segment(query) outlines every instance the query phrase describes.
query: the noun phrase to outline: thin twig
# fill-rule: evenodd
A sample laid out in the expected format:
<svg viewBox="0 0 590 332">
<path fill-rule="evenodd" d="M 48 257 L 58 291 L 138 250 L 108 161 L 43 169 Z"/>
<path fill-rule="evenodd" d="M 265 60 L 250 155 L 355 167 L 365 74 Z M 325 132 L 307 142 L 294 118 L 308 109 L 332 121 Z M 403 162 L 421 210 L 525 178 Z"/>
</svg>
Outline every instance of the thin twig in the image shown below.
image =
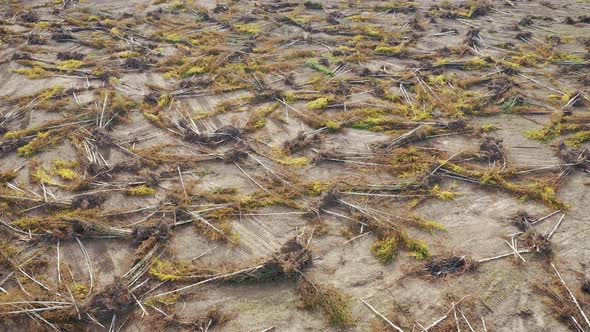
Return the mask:
<svg viewBox="0 0 590 332">
<path fill-rule="evenodd" d="M 590 326 L 590 321 L 582 309 L 573 293 L 571 291 L 565 282 L 556 268 L 553 262 L 551 262 L 551 265 L 559 279 L 565 288 L 572 299 L 578 310 L 579 310 L 589 328 Z"/>
<path fill-rule="evenodd" d="M 400 327 L 396 325 L 379 312 L 371 305 L 367 302 L 361 298 L 362 299 L 358 299 L 365 304 L 373 313 L 377 315 L 386 322 L 397 331 L 402 332 L 404 332 Z"/>
</svg>

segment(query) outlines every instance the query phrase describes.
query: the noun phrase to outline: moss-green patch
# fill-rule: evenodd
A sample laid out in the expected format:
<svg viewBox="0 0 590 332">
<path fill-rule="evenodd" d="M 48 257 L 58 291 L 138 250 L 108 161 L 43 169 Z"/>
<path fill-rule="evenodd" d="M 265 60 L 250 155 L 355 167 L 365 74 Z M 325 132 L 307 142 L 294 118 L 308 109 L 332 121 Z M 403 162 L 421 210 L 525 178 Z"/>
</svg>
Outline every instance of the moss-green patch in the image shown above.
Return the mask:
<svg viewBox="0 0 590 332">
<path fill-rule="evenodd" d="M 371 245 L 370 250 L 374 257 L 382 263 L 382 264 L 386 264 L 392 261 L 395 257 L 397 252 L 398 244 L 398 238 L 394 235 L 390 235 L 392 236 L 387 236 L 383 238 L 376 241 Z"/>
<path fill-rule="evenodd" d="M 146 185 L 140 185 L 127 190 L 125 194 L 132 196 L 153 196 L 156 192 L 156 190 Z"/>
<path fill-rule="evenodd" d="M 423 260 L 431 256 L 428 248 L 426 244 L 423 240 L 418 240 L 410 239 L 406 238 L 404 241 L 404 245 L 406 249 L 410 251 L 409 255 L 417 259 L 418 260 Z"/>
<path fill-rule="evenodd" d="M 560 130 L 556 127 L 550 126 L 548 127 L 544 127 L 540 129 L 527 131 L 524 134 L 525 137 L 532 139 L 537 140 L 544 143 L 548 143 L 560 135 Z"/>
<path fill-rule="evenodd" d="M 309 102 L 305 106 L 309 109 L 322 109 L 328 106 L 331 101 L 334 98 L 330 97 L 321 97 L 317 99 Z"/>
<path fill-rule="evenodd" d="M 279 158 L 273 160 L 279 163 L 279 164 L 291 166 L 304 166 L 309 164 L 309 158 L 305 156 L 295 157 L 287 156 L 283 156 L 285 157 Z"/>
<path fill-rule="evenodd" d="M 380 132 L 381 131 L 385 131 L 389 128 L 389 124 L 391 124 L 392 119 L 389 118 L 381 114 L 375 114 L 373 115 L 369 115 L 359 120 L 352 123 L 351 127 L 358 129 L 364 129 L 372 131 Z"/>
<path fill-rule="evenodd" d="M 27 144 L 17 149 L 17 155 L 25 157 L 30 157 L 36 154 L 46 150 L 54 146 L 60 142 L 64 138 L 63 133 L 64 135 L 64 130 L 49 130 L 49 131 L 38 133 L 36 138 L 35 138 Z"/>
<path fill-rule="evenodd" d="M 149 272 L 152 276 L 159 280 L 164 281 L 181 281 L 185 279 L 185 275 L 190 271 L 190 267 L 188 263 L 184 262 L 176 261 L 169 261 L 157 259 L 154 259 L 150 265 Z"/>
<path fill-rule="evenodd" d="M 334 72 L 329 68 L 319 63 L 317 59 L 311 59 L 305 62 L 306 66 L 324 74 L 325 75 L 329 76 L 333 76 Z"/>
<path fill-rule="evenodd" d="M 125 51 L 117 54 L 117 56 L 121 58 L 138 57 L 141 55 L 139 52 L 133 51 Z"/>
<path fill-rule="evenodd" d="M 376 54 L 391 56 L 400 56 L 405 54 L 407 50 L 406 46 L 402 44 L 395 46 L 391 46 L 385 45 L 377 46 L 374 50 Z"/>
<path fill-rule="evenodd" d="M 377 25 L 365 24 L 362 29 L 365 35 L 371 37 L 375 39 L 379 39 L 383 38 L 384 32 L 383 32 L 381 27 Z"/>
<path fill-rule="evenodd" d="M 206 72 L 206 70 L 204 67 L 198 66 L 193 66 L 189 68 L 189 69 L 182 73 L 182 77 L 185 78 L 190 77 L 194 75 L 199 74 Z"/>
<path fill-rule="evenodd" d="M 242 23 L 238 23 L 234 25 L 234 27 L 237 31 L 251 35 L 255 35 L 260 33 L 262 29 L 261 29 L 260 25 L 259 25 L 255 23 L 247 23 L 249 24 Z"/>
<path fill-rule="evenodd" d="M 73 292 L 74 296 L 78 299 L 83 299 L 87 297 L 89 290 L 88 286 L 87 286 L 83 284 L 76 283 L 73 288 Z"/>
<path fill-rule="evenodd" d="M 54 181 L 49 170 L 45 168 L 39 160 L 34 157 L 30 164 L 30 170 L 29 175 L 31 182 L 36 183 L 40 183 L 52 185 L 57 185 L 57 181 Z"/>
<path fill-rule="evenodd" d="M 319 196 L 329 188 L 329 183 L 320 181 L 310 181 L 304 185 L 306 194 L 312 196 Z"/>
<path fill-rule="evenodd" d="M 495 126 L 497 125 L 489 124 L 484 124 L 480 126 L 482 132 L 486 133 L 499 130 L 499 127 Z"/>
<path fill-rule="evenodd" d="M 175 44 L 184 42 L 186 40 L 185 39 L 180 33 L 172 32 L 165 32 L 161 34 L 161 37 L 164 41 Z"/>
<path fill-rule="evenodd" d="M 157 126 L 161 128 L 166 128 L 166 122 L 162 115 L 158 113 L 149 113 L 151 112 L 144 111 L 143 114 L 148 120 Z"/>
<path fill-rule="evenodd" d="M 288 155 L 282 150 L 278 148 L 273 148 L 272 155 L 272 160 L 280 164 L 290 166 L 297 166 L 301 167 L 309 164 L 310 160 L 307 156 L 292 156 Z"/>
<path fill-rule="evenodd" d="M 75 171 L 75 168 L 79 166 L 79 165 L 77 160 L 67 161 L 57 159 L 53 161 L 51 170 L 51 174 L 59 177 L 64 180 L 74 180 L 80 177 L 79 173 Z"/>
<path fill-rule="evenodd" d="M 59 70 L 68 71 L 68 70 L 77 69 L 83 66 L 84 64 L 83 62 L 78 60 L 70 59 L 71 60 L 66 60 L 58 62 L 56 66 Z"/>
<path fill-rule="evenodd" d="M 477 70 L 481 68 L 488 67 L 491 65 L 487 61 L 480 57 L 475 57 L 465 62 L 464 67 L 467 70 Z"/>
<path fill-rule="evenodd" d="M 585 59 L 575 54 L 562 52 L 554 52 L 549 58 L 549 60 L 555 62 L 560 61 L 564 61 L 578 63 L 584 63 Z"/>
<path fill-rule="evenodd" d="M 432 187 L 430 191 L 432 195 L 442 200 L 454 200 L 457 195 L 457 193 L 450 191 L 441 189 L 438 184 Z"/>
<path fill-rule="evenodd" d="M 411 217 L 412 221 L 416 226 L 429 232 L 432 233 L 435 231 L 447 231 L 446 227 L 442 224 L 438 222 L 426 219 L 422 217 L 415 215 Z"/>
<path fill-rule="evenodd" d="M 575 148 L 579 147 L 584 143 L 590 141 L 590 131 L 580 131 L 572 136 L 572 137 L 566 139 L 565 142 L 568 145 Z"/>
<path fill-rule="evenodd" d="M 169 8 L 173 11 L 178 11 L 186 9 L 187 4 L 183 1 L 179 0 L 172 1 Z"/>
<path fill-rule="evenodd" d="M 44 78 L 50 76 L 50 72 L 39 66 L 35 66 L 31 68 L 19 68 L 12 70 L 16 73 L 24 75 L 32 79 L 37 79 Z"/>
<path fill-rule="evenodd" d="M 171 96 L 167 94 L 163 94 L 158 98 L 157 105 L 160 107 L 162 107 L 170 105 L 172 101 L 173 100 Z"/>
<path fill-rule="evenodd" d="M 44 100 L 50 99 L 56 95 L 57 94 L 61 92 L 65 89 L 63 86 L 59 85 L 49 88 L 45 89 L 38 94 L 38 97 Z"/>
<path fill-rule="evenodd" d="M 521 66 L 527 66 L 532 67 L 537 65 L 538 63 L 538 54 L 529 52 L 524 52 L 526 53 L 522 53 L 515 55 L 514 55 L 510 58 L 512 63 L 514 63 Z"/>
</svg>

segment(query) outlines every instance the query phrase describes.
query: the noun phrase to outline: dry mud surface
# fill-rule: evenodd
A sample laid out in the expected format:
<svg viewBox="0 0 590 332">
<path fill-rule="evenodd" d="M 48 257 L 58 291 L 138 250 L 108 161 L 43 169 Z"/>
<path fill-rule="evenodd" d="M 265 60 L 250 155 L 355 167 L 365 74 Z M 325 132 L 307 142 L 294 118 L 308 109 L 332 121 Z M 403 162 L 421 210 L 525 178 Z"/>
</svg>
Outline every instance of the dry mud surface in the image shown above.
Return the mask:
<svg viewBox="0 0 590 332">
<path fill-rule="evenodd" d="M 590 331 L 590 153 L 590 2 L 586 0 L 422 1 L 298 1 L 84 0 L 33 1 L 1 0 L 0 11 L 0 331 Z"/>
</svg>

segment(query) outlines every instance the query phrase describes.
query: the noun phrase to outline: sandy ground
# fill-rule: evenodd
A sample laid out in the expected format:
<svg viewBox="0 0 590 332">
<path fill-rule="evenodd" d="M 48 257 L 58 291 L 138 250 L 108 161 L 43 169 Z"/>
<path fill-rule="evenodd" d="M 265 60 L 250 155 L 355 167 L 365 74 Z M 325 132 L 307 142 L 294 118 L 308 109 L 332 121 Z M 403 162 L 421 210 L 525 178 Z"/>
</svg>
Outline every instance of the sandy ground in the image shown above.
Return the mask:
<svg viewBox="0 0 590 332">
<path fill-rule="evenodd" d="M 483 321 L 488 331 L 564 331 L 572 329 L 552 315 L 552 304 L 535 286 L 556 282 L 555 275 L 546 258 L 525 254 L 526 263 L 512 257 L 483 264 L 476 271 L 440 279 L 416 275 L 425 264 L 402 252 L 389 264 L 381 264 L 371 253 L 370 247 L 378 237 L 369 233 L 349 242 L 341 233 L 348 220 L 324 213 L 320 219 L 325 227 L 322 233 L 311 237 L 307 245 L 314 258 L 313 265 L 304 272 L 309 277 L 343 291 L 349 299 L 354 323 L 346 330 L 355 331 L 388 330 L 384 323 L 358 299 L 364 299 L 378 311 L 409 330 L 420 330 L 418 323 L 427 326 L 446 314 L 455 300 L 464 299 L 462 307 L 475 331 L 484 331 Z M 519 230 L 509 221 L 516 212 L 523 211 L 540 218 L 556 210 L 536 200 L 520 201 L 517 196 L 497 188 L 446 178 L 439 185 L 458 194 L 453 200 L 428 199 L 413 209 L 414 213 L 442 224 L 447 231 L 430 233 L 419 229 L 408 229 L 412 235 L 424 240 L 433 256 L 467 256 L 476 260 L 512 252 L 503 239 Z M 302 310 L 296 280 L 278 280 L 264 283 L 231 284 L 213 283 L 189 289 L 177 303 L 163 309 L 179 319 L 191 320 L 216 305 L 231 317 L 215 331 L 337 331 L 341 329 L 330 325 L 321 310 Z M 257 215 L 245 215 L 230 221 L 239 238 L 239 245 L 211 240 L 189 225 L 174 228 L 166 242 L 166 250 L 159 255 L 164 259 L 188 261 L 198 258 L 204 262 L 254 265 L 278 251 L 283 244 L 309 230 L 309 221 L 288 207 L 272 206 L 257 210 Z M 483 16 L 470 19 L 439 19 L 428 24 L 423 36 L 438 33 L 442 28 L 458 30 L 457 34 L 422 38 L 410 47 L 416 54 L 461 45 L 469 28 L 479 27 L 488 47 L 481 47 L 485 55 L 500 57 L 504 51 L 490 45 L 506 41 L 521 43 L 510 28 L 528 15 L 549 16 L 551 21 L 522 29 L 539 38 L 549 33 L 572 39 L 589 37 L 590 24 L 561 24 L 565 18 L 590 15 L 590 3 L 582 1 L 499 1 L 493 3 L 495 9 Z M 553 252 L 552 261 L 583 304 L 590 303 L 590 295 L 579 290 L 583 282 L 590 277 L 590 197 L 588 172 L 574 170 L 559 186 L 557 198 L 569 205 L 563 221 L 551 239 Z M 541 128 L 551 119 L 549 114 L 495 114 L 490 116 L 465 116 L 473 124 L 497 126 L 489 135 L 502 140 L 506 158 L 513 165 L 525 169 L 560 164 L 555 144 L 545 144 L 525 137 L 524 132 Z M 92 261 L 95 292 L 108 288 L 132 266 L 136 246 L 128 239 L 95 239 L 82 240 Z M 87 84 L 84 78 L 62 75 L 32 80 L 13 71 L 23 66 L 11 59 L 24 45 L 4 43 L 0 45 L 0 97 L 31 96 L 58 84 L 68 88 L 83 88 Z M 236 187 L 243 196 L 258 191 L 259 187 L 230 162 L 206 161 L 190 168 L 183 176 L 184 183 L 196 182 L 199 190 Z M 328 11 L 340 11 L 347 17 L 364 14 L 376 25 L 400 27 L 415 16 L 426 22 L 425 14 L 433 1 L 415 1 L 420 14 L 395 12 L 375 14 L 370 7 L 394 3 L 386 1 L 320 1 Z M 150 122 L 139 110 L 131 112 L 127 121 L 116 125 L 111 135 L 122 141 L 135 141 L 134 148 L 149 147 L 164 143 L 184 144 L 182 139 Z M 360 177 L 367 183 L 389 183 L 394 177 L 373 167 L 353 166 L 327 162 L 286 168 L 307 180 L 329 181 L 336 178 Z M 371 144 L 392 139 L 392 133 L 347 128 L 335 133 L 328 133 L 315 148 L 367 152 Z M 62 13 L 85 13 L 115 17 L 126 12 L 142 17 L 152 9 L 171 6 L 146 0 L 126 1 L 81 1 Z M 280 106 L 282 120 L 269 119 L 264 127 L 251 136 L 270 145 L 281 145 L 300 131 L 314 129 L 301 121 L 291 109 Z M 177 176 L 161 181 L 153 197 L 130 197 L 121 192 L 110 192 L 100 210 L 130 210 L 160 204 L 171 188 L 180 185 Z M 175 80 L 164 79 L 161 72 L 147 69 L 143 72 L 122 72 L 117 85 L 131 98 L 141 100 L 152 84 L 172 88 Z M 28 244 L 21 242 L 20 261 L 37 252 L 48 268 L 35 276 L 54 289 L 57 278 L 56 243 Z M 558 76 L 563 67 L 550 63 L 525 72 L 544 85 L 583 92 L 587 97 L 589 90 L 570 75 Z M 178 99 L 176 106 L 196 115 L 214 110 L 219 102 L 251 95 L 245 90 Z M 430 139 L 416 145 L 444 151 L 450 155 L 480 147 L 480 138 L 467 134 L 453 134 Z M 88 269 L 77 241 L 61 241 L 61 261 L 67 263 L 75 280 L 87 283 Z M 230 123 L 246 123 L 252 106 L 244 106 L 240 111 L 221 113 L 195 122 L 201 131 L 209 132 Z M 148 307 L 149 318 L 136 305 L 126 321 L 118 320 L 116 331 L 148 331 L 161 314 Z M 68 50 L 89 54 L 96 60 L 107 59 L 111 51 L 93 49 L 73 43 L 49 43 L 37 57 L 52 60 L 57 52 Z M 62 114 L 33 109 L 7 126 L 9 130 L 32 128 L 51 120 L 62 119 Z M 413 58 L 377 57 L 366 60 L 365 66 L 394 73 L 417 63 Z M 80 156 L 72 143 L 65 142 L 36 156 L 48 165 L 54 159 L 72 160 Z M 545 101 L 551 91 L 520 76 L 513 76 L 522 94 L 533 100 Z M 407 200 L 389 199 L 358 200 L 361 205 L 395 213 L 406 210 Z M 29 325 L 19 325 L 8 316 L 0 316 L 0 331 L 51 330 L 46 324 L 27 320 Z M 1 170 L 17 169 L 31 160 L 13 152 L 1 156 Z M 30 182 L 30 166 L 23 166 L 16 179 L 23 187 L 42 193 L 38 185 Z M 35 6 L 42 19 L 60 20 L 38 1 L 17 1 L 20 5 Z M 117 148 L 104 148 L 101 152 L 112 164 L 130 157 Z M 547 235 L 561 218 L 559 213 L 535 226 L 536 231 Z M 279 25 L 266 34 L 300 36 L 300 27 Z M 148 212 L 114 220 L 114 225 L 123 228 L 145 219 Z M 4 13 L 2 26 L 15 32 L 30 30 Z M 56 327 L 60 330 L 104 330 L 87 320 L 76 327 Z M 259 4 L 281 3 L 286 1 L 258 1 L 243 5 L 244 13 L 252 14 Z M 309 68 L 298 68 L 293 74 L 301 83 L 313 76 Z M 587 54 L 580 42 L 562 44 L 562 50 Z M 337 39 L 322 33 L 310 33 L 313 37 L 337 47 Z M 96 96 L 90 91 L 77 93 L 80 103 L 95 101 Z M 300 43 L 291 47 L 328 52 L 319 45 Z M 370 102 L 369 94 L 358 93 L 347 102 Z M 54 187 L 52 192 L 60 198 L 70 195 L 64 188 Z M 10 293 L 20 287 L 12 279 L 3 286 Z M 194 1 L 212 10 L 220 1 Z M 162 53 L 173 54 L 179 50 L 164 42 Z M 248 172 L 264 174 L 262 167 L 249 165 Z M 588 116 L 588 101 L 575 111 Z M 462 70 L 448 69 L 459 77 L 473 75 Z M 12 271 L 9 266 L 0 270 L 0 281 Z M 10 229 L 3 229 L 3 238 L 13 241 Z M 13 107 L 3 103 L 0 109 L 5 116 Z M 293 108 L 305 108 L 307 101 L 295 101 Z M 193 153 L 189 148 L 176 148 L 176 154 Z M 577 68 L 579 75 L 589 75 L 587 66 Z M 107 83 L 94 79 L 89 83 L 97 88 Z M 43 212 L 33 211 L 25 217 L 44 216 Z M 161 286 L 163 291 L 177 288 L 169 283 Z M 221 146 L 214 151 L 224 153 L 229 147 Z M 335 207 L 334 212 L 346 214 L 346 209 Z M 146 34 L 155 26 L 145 24 Z M 339 109 L 325 111 L 336 116 Z M 287 88 L 280 81 L 275 88 Z M 590 315 L 590 306 L 582 309 Z M 263 17 L 256 21 L 268 24 Z M 468 329 L 462 320 L 461 329 Z"/>
</svg>

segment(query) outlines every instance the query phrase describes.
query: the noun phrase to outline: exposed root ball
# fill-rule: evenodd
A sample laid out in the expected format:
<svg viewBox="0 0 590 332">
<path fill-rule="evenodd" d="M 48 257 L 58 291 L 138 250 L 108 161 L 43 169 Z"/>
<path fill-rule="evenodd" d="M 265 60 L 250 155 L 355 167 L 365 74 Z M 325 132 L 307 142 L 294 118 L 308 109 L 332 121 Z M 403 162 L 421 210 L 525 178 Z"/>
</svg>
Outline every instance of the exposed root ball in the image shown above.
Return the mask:
<svg viewBox="0 0 590 332">
<path fill-rule="evenodd" d="M 158 101 L 161 96 L 162 95 L 158 92 L 153 91 L 148 94 L 144 96 L 143 101 L 151 105 L 157 105 Z"/>
<path fill-rule="evenodd" d="M 214 133 L 210 135 L 211 137 L 210 139 L 216 144 L 220 144 L 228 140 L 232 139 L 236 139 L 240 137 L 241 133 L 241 129 L 237 127 L 231 125 L 227 125 L 217 129 Z"/>
<path fill-rule="evenodd" d="M 163 222 L 161 222 L 154 225 L 148 226 L 138 225 L 133 228 L 132 235 L 134 243 L 139 243 L 144 241 L 151 237 L 155 237 L 158 240 L 165 240 L 168 236 L 170 232 L 170 226 Z"/>
<path fill-rule="evenodd" d="M 92 134 L 97 145 L 101 147 L 104 147 L 112 145 L 114 141 L 114 138 L 105 129 L 101 128 L 95 128 L 92 132 Z"/>
<path fill-rule="evenodd" d="M 27 144 L 33 139 L 31 138 L 13 138 L 4 141 L 0 143 L 0 155 L 8 153 L 15 151 L 19 148 L 26 145 Z"/>
<path fill-rule="evenodd" d="M 59 42 L 68 42 L 72 40 L 75 40 L 75 38 L 72 34 L 61 31 L 59 32 L 57 32 L 53 33 L 51 37 L 54 41 Z"/>
<path fill-rule="evenodd" d="M 480 35 L 479 37 L 480 30 L 478 29 L 471 29 L 467 32 L 466 37 L 466 38 L 463 42 L 468 45 L 474 47 L 472 46 L 476 46 L 480 44 Z"/>
<path fill-rule="evenodd" d="M 341 197 L 340 193 L 337 189 L 333 188 L 333 189 L 327 191 L 322 194 L 317 201 L 311 202 L 308 206 L 308 210 L 307 217 L 311 217 L 318 216 L 322 209 L 326 208 L 333 205 L 337 203 Z"/>
<path fill-rule="evenodd" d="M 33 11 L 28 11 L 20 15 L 20 19 L 24 22 L 29 23 L 34 23 L 39 21 L 39 17 L 37 13 Z"/>
<path fill-rule="evenodd" d="M 223 160 L 228 163 L 237 162 L 238 162 L 248 157 L 248 148 L 245 146 L 240 145 L 236 145 L 236 146 L 228 150 L 224 153 Z"/>
<path fill-rule="evenodd" d="M 295 239 L 292 239 L 283 245 L 278 253 L 274 254 L 271 258 L 263 262 L 263 267 L 255 271 L 232 278 L 232 281 L 251 281 L 289 279 L 299 276 L 300 272 L 312 265 L 312 256 L 310 251 Z"/>
<path fill-rule="evenodd" d="M 523 40 L 528 40 L 532 37 L 532 33 L 530 32 L 521 32 L 516 35 L 516 39 Z"/>
<path fill-rule="evenodd" d="M 101 292 L 96 294 L 92 297 L 84 308 L 81 308 L 81 311 L 87 312 L 99 320 L 104 321 L 110 320 L 115 313 L 119 317 L 124 317 L 124 315 L 132 309 L 135 302 L 133 297 L 128 288 L 124 285 L 120 279 L 115 279 L 112 285 L 108 286 Z"/>
<path fill-rule="evenodd" d="M 135 57 L 130 57 L 126 59 L 123 66 L 129 69 L 144 69 L 148 67 L 149 63 L 145 58 Z"/>
<path fill-rule="evenodd" d="M 451 257 L 433 257 L 430 261 L 426 263 L 423 269 L 432 276 L 438 278 L 442 278 L 446 277 L 450 275 L 455 275 L 466 272 L 471 271 L 475 271 L 477 267 L 477 263 L 468 258 L 464 256 L 455 256 Z"/>
<path fill-rule="evenodd" d="M 456 131 L 464 129 L 467 125 L 467 124 L 464 120 L 460 119 L 456 120 L 447 122 L 447 127 L 452 131 Z"/>
<path fill-rule="evenodd" d="M 86 210 L 87 209 L 93 209 L 99 207 L 106 199 L 104 195 L 98 194 L 87 194 L 76 196 L 72 201 L 71 205 L 73 208 Z"/>
<path fill-rule="evenodd" d="M 487 15 L 492 8 L 492 5 L 487 1 L 481 0 L 477 0 L 479 1 L 474 1 L 471 6 L 471 17 L 473 18 L 475 17 Z"/>
<path fill-rule="evenodd" d="M 62 52 L 58 52 L 57 55 L 57 59 L 62 60 L 81 60 L 86 56 L 82 53 L 76 52 L 75 51 L 69 52 L 70 51 L 66 51 Z"/>
<path fill-rule="evenodd" d="M 503 147 L 502 146 L 502 140 L 488 136 L 486 136 L 483 140 L 480 145 L 480 152 L 484 154 L 488 159 L 489 162 L 493 162 L 504 159 Z"/>
<path fill-rule="evenodd" d="M 301 150 L 310 145 L 319 142 L 320 138 L 318 134 L 307 135 L 302 131 L 300 131 L 295 138 L 285 141 L 283 146 L 284 146 L 285 151 L 291 154 Z"/>
<path fill-rule="evenodd" d="M 505 93 L 509 91 L 515 84 L 507 77 L 502 77 L 491 80 L 487 85 L 487 88 L 493 91 L 494 95 L 496 99 L 502 99 Z M 525 100 L 514 100 L 518 103 L 523 103 Z"/>
<path fill-rule="evenodd" d="M 516 227 L 521 231 L 525 231 L 529 230 L 530 227 L 527 225 L 537 220 L 536 218 L 523 211 L 518 211 L 511 219 L 513 225 Z"/>
<path fill-rule="evenodd" d="M 566 145 L 562 142 L 560 142 L 557 153 L 558 157 L 563 161 L 568 164 L 573 164 L 577 167 L 590 172 L 590 156 L 587 150 L 577 149 L 571 148 Z"/>
<path fill-rule="evenodd" d="M 521 238 L 525 246 L 529 247 L 533 247 L 537 253 L 544 257 L 549 257 L 553 255 L 553 251 L 552 246 L 550 240 L 545 237 L 544 235 L 535 233 L 532 231 L 527 231 Z"/>
</svg>

